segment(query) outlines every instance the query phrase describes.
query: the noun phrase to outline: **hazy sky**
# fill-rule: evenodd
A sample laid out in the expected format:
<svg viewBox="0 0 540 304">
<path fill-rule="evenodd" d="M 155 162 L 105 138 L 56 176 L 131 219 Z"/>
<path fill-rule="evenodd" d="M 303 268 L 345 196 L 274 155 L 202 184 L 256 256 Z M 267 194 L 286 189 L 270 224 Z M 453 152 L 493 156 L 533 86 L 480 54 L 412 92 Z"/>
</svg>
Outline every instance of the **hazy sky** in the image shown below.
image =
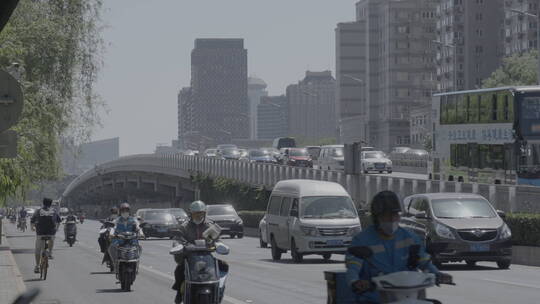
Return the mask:
<svg viewBox="0 0 540 304">
<path fill-rule="evenodd" d="M 274 95 L 283 94 L 287 85 L 296 82 L 302 78 L 306 70 L 335 70 L 335 39 L 334 30 L 338 22 L 354 20 L 355 11 L 354 4 L 357 0 L 137 0 L 107 0 L 104 19 L 108 27 L 104 34 L 107 45 L 103 68 L 97 88 L 108 104 L 109 113 L 103 115 L 103 128 L 96 130 L 94 140 L 120 136 L 120 151 L 121 155 L 153 152 L 157 143 L 168 143 L 177 138 L 177 94 L 180 88 L 190 84 L 190 55 L 196 38 L 243 38 L 248 52 L 248 75 L 255 75 L 267 81 L 269 93 Z"/>
</svg>

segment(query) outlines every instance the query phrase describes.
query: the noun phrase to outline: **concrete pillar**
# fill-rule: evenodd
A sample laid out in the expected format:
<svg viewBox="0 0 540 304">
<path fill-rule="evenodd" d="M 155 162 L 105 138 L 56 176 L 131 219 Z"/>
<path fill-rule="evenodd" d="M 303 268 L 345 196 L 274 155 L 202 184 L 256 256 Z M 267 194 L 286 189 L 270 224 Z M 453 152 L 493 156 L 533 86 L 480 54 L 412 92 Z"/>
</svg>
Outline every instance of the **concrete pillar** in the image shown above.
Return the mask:
<svg viewBox="0 0 540 304">
<path fill-rule="evenodd" d="M 412 193 L 415 194 L 418 192 L 418 180 L 414 179 L 412 182 Z"/>
<path fill-rule="evenodd" d="M 440 185 L 439 189 L 439 193 L 440 191 L 441 193 L 446 191 L 446 184 L 444 180 L 440 180 L 439 185 Z"/>
<path fill-rule="evenodd" d="M 472 183 L 472 193 L 477 194 L 479 191 L 479 187 L 478 183 Z"/>
<path fill-rule="evenodd" d="M 494 185 L 489 185 L 489 201 L 490 201 L 492 205 L 496 207 L 496 209 L 500 209 L 500 207 L 497 201 L 496 196 L 496 186 Z"/>
<path fill-rule="evenodd" d="M 352 181 L 352 176 L 347 174 L 346 176 L 345 174 L 345 180 L 346 186 L 345 186 L 349 195 L 355 199 L 355 194 L 353 190 Z"/>
<path fill-rule="evenodd" d="M 508 190 L 509 190 L 509 198 L 508 196 L 509 208 L 510 212 L 513 213 L 517 210 L 516 194 L 516 188 L 515 186 L 511 186 Z"/>
<path fill-rule="evenodd" d="M 377 176 L 376 179 L 376 193 L 380 192 L 381 190 L 381 180 L 382 182 L 381 176 Z"/>
<path fill-rule="evenodd" d="M 432 191 L 432 182 L 431 180 L 427 180 L 426 183 L 426 193 L 431 193 Z"/>
<path fill-rule="evenodd" d="M 461 193 L 462 191 L 462 183 L 458 182 L 456 182 L 455 185 L 455 192 L 457 193 Z"/>
<path fill-rule="evenodd" d="M 366 205 L 369 205 L 371 200 L 371 176 L 367 175 L 365 175 L 365 199 Z"/>
<path fill-rule="evenodd" d="M 401 178 L 399 180 L 399 194 L 400 198 L 404 198 L 405 196 L 405 179 Z"/>
<path fill-rule="evenodd" d="M 388 180 L 388 190 L 393 191 L 394 183 L 394 179 L 393 177 L 389 177 Z"/>
</svg>

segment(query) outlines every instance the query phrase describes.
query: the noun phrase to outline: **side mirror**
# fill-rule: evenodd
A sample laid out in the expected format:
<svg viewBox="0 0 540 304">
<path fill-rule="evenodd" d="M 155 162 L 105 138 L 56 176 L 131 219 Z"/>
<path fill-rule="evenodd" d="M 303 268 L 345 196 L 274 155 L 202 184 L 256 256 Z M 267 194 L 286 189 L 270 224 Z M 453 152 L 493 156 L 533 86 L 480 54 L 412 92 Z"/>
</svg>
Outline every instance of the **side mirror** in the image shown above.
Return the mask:
<svg viewBox="0 0 540 304">
<path fill-rule="evenodd" d="M 501 210 L 497 210 L 497 213 L 499 216 L 500 217 L 504 220 L 506 219 L 506 214 L 505 212 Z"/>
<path fill-rule="evenodd" d="M 358 214 L 359 216 L 363 216 L 367 215 L 367 210 L 363 209 L 358 209 Z"/>
<path fill-rule="evenodd" d="M 427 219 L 429 218 L 426 212 L 420 212 L 414 215 L 416 219 Z"/>
<path fill-rule="evenodd" d="M 364 246 L 360 246 L 358 247 L 351 247 L 347 249 L 348 253 L 358 258 L 363 259 L 367 259 L 373 256 L 373 251 L 368 247 Z"/>
<path fill-rule="evenodd" d="M 297 218 L 299 217 L 298 210 L 291 210 L 290 212 L 290 216 L 296 217 Z"/>
<path fill-rule="evenodd" d="M 222 243 L 217 243 L 216 246 L 216 252 L 221 255 L 228 255 L 230 251 L 230 248 L 224 244 Z"/>
</svg>

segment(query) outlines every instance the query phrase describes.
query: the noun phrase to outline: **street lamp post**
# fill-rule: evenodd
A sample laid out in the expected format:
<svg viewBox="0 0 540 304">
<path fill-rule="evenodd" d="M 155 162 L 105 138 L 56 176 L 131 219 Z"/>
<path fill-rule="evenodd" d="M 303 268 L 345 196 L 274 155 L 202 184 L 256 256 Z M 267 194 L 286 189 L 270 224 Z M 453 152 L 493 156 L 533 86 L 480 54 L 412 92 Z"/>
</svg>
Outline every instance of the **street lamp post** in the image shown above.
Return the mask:
<svg viewBox="0 0 540 304">
<path fill-rule="evenodd" d="M 517 14 L 520 15 L 531 17 L 536 19 L 537 27 L 537 36 L 536 34 L 537 40 L 537 48 L 540 54 L 540 14 L 536 14 L 530 13 L 526 11 L 522 11 L 515 9 L 506 9 L 509 11 Z M 540 85 L 540 61 L 539 59 L 538 66 L 538 79 L 537 81 Z"/>
<path fill-rule="evenodd" d="M 350 79 L 360 84 L 360 87 L 365 95 L 366 92 L 365 87 L 365 82 L 364 80 L 354 76 L 347 74 L 342 74 L 343 77 Z M 364 122 L 364 132 L 363 137 L 364 135 L 364 140 L 367 140 L 367 130 L 365 122 L 366 116 L 366 106 L 365 101 L 366 103 L 366 98 L 363 98 L 364 101 L 362 105 L 362 112 L 360 113 L 360 117 L 363 118 Z"/>
<path fill-rule="evenodd" d="M 454 65 L 453 69 L 454 73 L 454 86 L 453 90 L 456 91 L 458 90 L 457 85 L 457 45 L 455 44 L 448 44 L 440 41 L 434 40 L 432 42 L 443 47 L 453 48 L 454 50 L 454 55 L 453 57 Z"/>
</svg>

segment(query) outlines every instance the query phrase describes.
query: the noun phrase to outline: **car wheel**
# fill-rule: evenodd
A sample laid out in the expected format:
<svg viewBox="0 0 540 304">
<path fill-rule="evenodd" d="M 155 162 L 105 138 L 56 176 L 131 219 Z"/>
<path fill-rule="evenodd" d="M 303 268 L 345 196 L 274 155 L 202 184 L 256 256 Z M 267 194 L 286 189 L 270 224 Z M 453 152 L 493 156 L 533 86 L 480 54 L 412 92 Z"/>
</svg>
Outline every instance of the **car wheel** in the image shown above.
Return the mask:
<svg viewBox="0 0 540 304">
<path fill-rule="evenodd" d="M 231 234 L 229 235 L 231 239 L 234 239 L 235 238 L 235 234 Z"/>
<path fill-rule="evenodd" d="M 478 261 L 475 261 L 467 260 L 466 263 L 468 267 L 475 267 L 477 262 Z"/>
<path fill-rule="evenodd" d="M 238 235 L 237 233 L 237 238 L 242 239 L 243 237 L 243 233 L 239 233 Z"/>
<path fill-rule="evenodd" d="M 260 247 L 263 248 L 267 248 L 268 244 L 267 243 L 263 241 L 262 237 L 262 233 L 260 231 L 259 241 L 260 239 Z"/>
<path fill-rule="evenodd" d="M 379 171 L 380 174 L 383 174 L 385 172 L 383 171 Z"/>
<path fill-rule="evenodd" d="M 271 250 L 272 260 L 277 261 L 281 259 L 282 252 L 277 246 L 275 240 L 273 236 L 271 236 Z"/>
<path fill-rule="evenodd" d="M 322 255 L 323 258 L 326 262 L 330 260 L 332 255 L 331 253 L 326 253 Z"/>
<path fill-rule="evenodd" d="M 391 170 L 386 171 L 389 173 L 387 174 L 392 174 L 393 171 Z"/>
<path fill-rule="evenodd" d="M 511 261 L 509 260 L 500 260 L 502 261 L 497 261 L 497 266 L 501 269 L 509 269 L 511 264 Z"/>
<path fill-rule="evenodd" d="M 291 255 L 294 263 L 301 263 L 303 260 L 303 255 L 300 253 L 299 253 L 295 243 L 294 239 L 291 239 Z"/>
</svg>

